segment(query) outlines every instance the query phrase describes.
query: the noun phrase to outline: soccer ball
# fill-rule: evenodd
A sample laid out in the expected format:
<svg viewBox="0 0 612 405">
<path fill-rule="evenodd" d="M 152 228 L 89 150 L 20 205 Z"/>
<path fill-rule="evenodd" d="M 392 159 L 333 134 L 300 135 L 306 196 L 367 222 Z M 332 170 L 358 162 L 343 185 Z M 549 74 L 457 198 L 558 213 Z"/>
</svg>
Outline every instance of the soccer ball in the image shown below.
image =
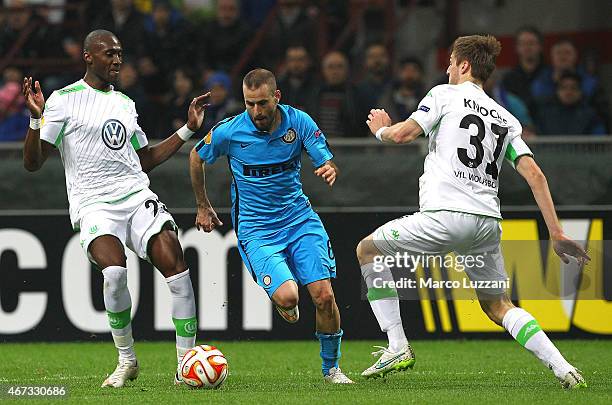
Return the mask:
<svg viewBox="0 0 612 405">
<path fill-rule="evenodd" d="M 180 373 L 183 381 L 188 385 L 195 388 L 216 388 L 220 386 L 226 378 L 228 373 L 228 366 L 227 361 L 223 353 L 214 346 L 204 345 L 199 345 L 189 350 L 183 357 L 180 364 Z"/>
</svg>

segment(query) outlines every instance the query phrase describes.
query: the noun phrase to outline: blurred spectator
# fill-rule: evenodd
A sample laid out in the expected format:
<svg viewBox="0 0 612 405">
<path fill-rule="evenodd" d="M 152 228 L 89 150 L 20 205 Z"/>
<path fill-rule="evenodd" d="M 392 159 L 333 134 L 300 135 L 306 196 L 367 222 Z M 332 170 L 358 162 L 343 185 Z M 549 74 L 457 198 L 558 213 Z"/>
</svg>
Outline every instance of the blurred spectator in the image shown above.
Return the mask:
<svg viewBox="0 0 612 405">
<path fill-rule="evenodd" d="M 173 9 L 168 0 L 155 0 L 153 5 L 152 14 L 145 19 L 145 33 L 144 52 L 148 56 L 159 71 L 160 75 L 165 78 L 169 76 L 175 67 L 188 64 L 194 53 L 193 46 L 194 41 L 190 40 L 190 35 L 189 26 L 177 10 Z"/>
<path fill-rule="evenodd" d="M 368 111 L 379 106 L 379 98 L 391 85 L 389 70 L 390 62 L 388 52 L 385 46 L 380 43 L 375 43 L 370 45 L 366 48 L 365 59 L 365 78 L 357 84 L 358 94 L 363 98 L 366 109 Z"/>
<path fill-rule="evenodd" d="M 312 62 L 307 50 L 304 46 L 299 45 L 297 46 L 291 46 L 287 49 L 285 63 L 286 69 L 284 75 L 280 76 L 278 83 L 278 87 L 281 91 L 282 95 L 282 103 L 287 104 L 305 111 L 312 115 L 316 109 L 317 81 L 311 69 Z"/>
<path fill-rule="evenodd" d="M 214 72 L 208 79 L 205 86 L 206 90 L 211 92 L 210 103 L 206 110 L 202 131 L 207 132 L 218 122 L 223 119 L 238 114 L 244 110 L 244 105 L 240 104 L 232 97 L 231 92 L 232 86 L 230 77 L 226 74 L 222 72 Z"/>
<path fill-rule="evenodd" d="M 201 51 L 201 62 L 206 69 L 213 70 L 221 70 L 229 72 L 233 67 L 238 62 L 243 51 L 250 41 L 252 36 L 252 31 L 246 23 L 240 20 L 240 6 L 238 0 L 219 0 L 217 4 L 215 20 L 205 25 L 203 31 L 203 40 L 197 42 L 197 46 L 202 47 Z"/>
<path fill-rule="evenodd" d="M 322 64 L 322 71 L 323 81 L 317 99 L 318 110 L 315 116 L 315 120 L 319 125 L 319 127 L 327 137 L 359 137 L 367 135 L 367 128 L 365 124 L 366 111 L 363 105 L 355 87 L 349 81 L 349 63 L 344 54 L 336 51 L 327 54 L 324 58 Z"/>
<path fill-rule="evenodd" d="M 169 125 L 168 132 L 174 132 L 185 124 L 187 116 L 186 112 L 194 96 L 194 79 L 192 73 L 186 69 L 182 68 L 174 70 L 173 77 L 173 89 L 170 101 L 169 100 L 167 111 L 167 117 Z"/>
<path fill-rule="evenodd" d="M 146 110 L 147 98 L 144 89 L 139 79 L 139 75 L 137 70 L 133 63 L 126 61 L 120 67 L 118 89 L 133 100 L 135 103 L 136 107 L 141 114 L 140 120 L 147 119 L 141 115 Z"/>
<path fill-rule="evenodd" d="M 27 2 L 24 0 L 8 0 L 5 2 L 6 10 L 6 17 L 0 29 L 0 54 L 2 58 L 26 58 L 57 57 L 61 52 L 59 34 L 56 28 L 48 24 L 45 19 L 35 13 L 32 8 L 27 7 Z"/>
<path fill-rule="evenodd" d="M 546 74 L 533 81 L 532 88 L 533 94 L 536 99 L 546 99 L 552 97 L 558 89 L 557 83 L 559 79 L 564 72 L 574 72 L 581 78 L 581 90 L 582 96 L 586 102 L 590 104 L 595 110 L 604 120 L 604 125 L 608 128 L 608 100 L 606 95 L 597 78 L 587 73 L 583 67 L 578 65 L 578 52 L 574 44 L 568 40 L 560 40 L 551 47 L 551 67 L 546 70 Z"/>
<path fill-rule="evenodd" d="M 598 116 L 593 108 L 584 101 L 580 75 L 573 72 L 566 72 L 561 74 L 557 82 L 556 96 L 551 100 L 543 100 L 539 103 L 537 118 L 538 133 L 542 135 L 594 135 L 605 134 L 605 128 L 602 121 Z"/>
<path fill-rule="evenodd" d="M 29 120 L 29 112 L 24 109 L 25 101 L 21 93 L 21 83 L 23 79 L 23 73 L 17 68 L 7 67 L 3 73 L 3 80 L 0 86 L 0 141 L 13 141 L 22 139 L 25 135 Z"/>
<path fill-rule="evenodd" d="M 256 28 L 262 23 L 276 4 L 276 0 L 241 0 L 241 9 L 243 18 L 253 27 Z"/>
<path fill-rule="evenodd" d="M 44 92 L 47 92 L 46 96 L 49 96 L 53 90 L 62 88 L 78 80 L 83 77 L 82 68 L 84 63 L 83 58 L 83 53 L 82 44 L 71 37 L 66 37 L 62 42 L 62 48 L 66 57 L 72 61 L 74 65 L 74 69 L 70 68 L 63 69 L 61 73 L 54 74 L 43 80 L 42 84 Z"/>
<path fill-rule="evenodd" d="M 385 109 L 394 122 L 403 121 L 407 119 L 417 108 L 418 104 L 425 95 L 425 88 L 423 80 L 423 67 L 421 62 L 417 58 L 407 57 L 400 61 L 397 76 L 392 86 L 387 88 L 381 96 L 379 100 L 379 107 Z"/>
<path fill-rule="evenodd" d="M 530 26 L 524 26 L 518 30 L 515 39 L 516 51 L 518 58 L 518 64 L 503 77 L 502 84 L 504 89 L 520 98 L 532 112 L 535 106 L 535 100 L 532 91 L 532 84 L 536 79 L 540 80 L 546 73 L 542 52 L 543 52 L 543 37 L 540 31 L 534 27 Z"/>
<path fill-rule="evenodd" d="M 308 41 L 306 45 L 310 55 L 318 55 L 317 48 L 317 25 L 315 20 L 308 13 L 304 0 L 278 0 L 278 12 L 273 22 L 267 28 L 268 30 L 258 51 L 259 58 L 258 62 L 259 66 L 274 71 L 282 60 L 288 47 L 292 45 L 304 43 L 304 40 Z"/>
<path fill-rule="evenodd" d="M 123 53 L 124 57 L 134 57 L 143 54 L 144 34 L 144 16 L 133 6 L 133 0 L 110 0 L 110 6 L 106 6 L 100 9 L 99 14 L 95 16 L 90 28 L 93 29 L 105 29 L 114 33 L 121 42 L 123 49 Z M 106 4 L 106 2 L 92 2 Z"/>
<path fill-rule="evenodd" d="M 499 74 L 497 70 L 495 70 L 484 84 L 483 88 L 487 94 L 508 111 L 512 115 L 519 120 L 523 128 L 522 138 L 529 138 L 535 136 L 535 126 L 531 115 L 527 106 L 522 99 L 510 92 L 504 87 L 499 84 Z"/>
</svg>

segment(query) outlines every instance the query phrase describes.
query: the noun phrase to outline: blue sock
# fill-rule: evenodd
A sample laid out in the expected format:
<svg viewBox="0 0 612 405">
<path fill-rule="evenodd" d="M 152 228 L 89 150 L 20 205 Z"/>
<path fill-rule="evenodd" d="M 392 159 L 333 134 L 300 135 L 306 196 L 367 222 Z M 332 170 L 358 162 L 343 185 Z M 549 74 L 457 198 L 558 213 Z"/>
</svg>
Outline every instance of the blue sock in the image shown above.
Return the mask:
<svg viewBox="0 0 612 405">
<path fill-rule="evenodd" d="M 321 348 L 320 355 L 322 359 L 322 372 L 325 377 L 328 374 L 330 369 L 334 367 L 338 369 L 338 362 L 341 356 L 341 349 L 340 351 L 341 340 L 343 333 L 341 328 L 337 333 L 331 334 L 317 332 L 315 335 L 320 341 Z"/>
</svg>

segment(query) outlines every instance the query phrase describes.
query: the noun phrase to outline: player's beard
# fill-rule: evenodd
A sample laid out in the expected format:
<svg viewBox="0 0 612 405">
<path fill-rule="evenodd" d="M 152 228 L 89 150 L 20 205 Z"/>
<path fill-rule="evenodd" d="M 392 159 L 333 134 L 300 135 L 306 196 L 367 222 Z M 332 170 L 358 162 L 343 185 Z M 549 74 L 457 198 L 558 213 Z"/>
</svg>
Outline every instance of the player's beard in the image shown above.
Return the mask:
<svg viewBox="0 0 612 405">
<path fill-rule="evenodd" d="M 270 131 L 273 125 L 276 111 L 275 110 L 271 113 L 273 114 L 261 116 L 261 118 L 265 118 L 265 120 L 259 120 L 259 121 L 255 118 L 253 118 L 254 125 L 255 125 L 258 130 L 263 131 Z"/>
</svg>

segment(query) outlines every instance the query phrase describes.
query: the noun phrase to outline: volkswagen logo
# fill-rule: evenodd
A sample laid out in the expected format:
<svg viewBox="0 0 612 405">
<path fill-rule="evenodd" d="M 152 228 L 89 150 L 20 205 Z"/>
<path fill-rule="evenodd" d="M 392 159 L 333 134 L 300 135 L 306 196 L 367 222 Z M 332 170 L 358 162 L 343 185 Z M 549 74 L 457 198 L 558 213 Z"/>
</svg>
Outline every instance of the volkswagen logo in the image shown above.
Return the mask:
<svg viewBox="0 0 612 405">
<path fill-rule="evenodd" d="M 102 139 L 105 145 L 109 148 L 113 150 L 117 150 L 121 149 L 124 145 L 127 138 L 126 134 L 126 130 L 124 126 L 119 120 L 113 119 L 108 119 L 104 124 L 102 128 Z"/>
</svg>

